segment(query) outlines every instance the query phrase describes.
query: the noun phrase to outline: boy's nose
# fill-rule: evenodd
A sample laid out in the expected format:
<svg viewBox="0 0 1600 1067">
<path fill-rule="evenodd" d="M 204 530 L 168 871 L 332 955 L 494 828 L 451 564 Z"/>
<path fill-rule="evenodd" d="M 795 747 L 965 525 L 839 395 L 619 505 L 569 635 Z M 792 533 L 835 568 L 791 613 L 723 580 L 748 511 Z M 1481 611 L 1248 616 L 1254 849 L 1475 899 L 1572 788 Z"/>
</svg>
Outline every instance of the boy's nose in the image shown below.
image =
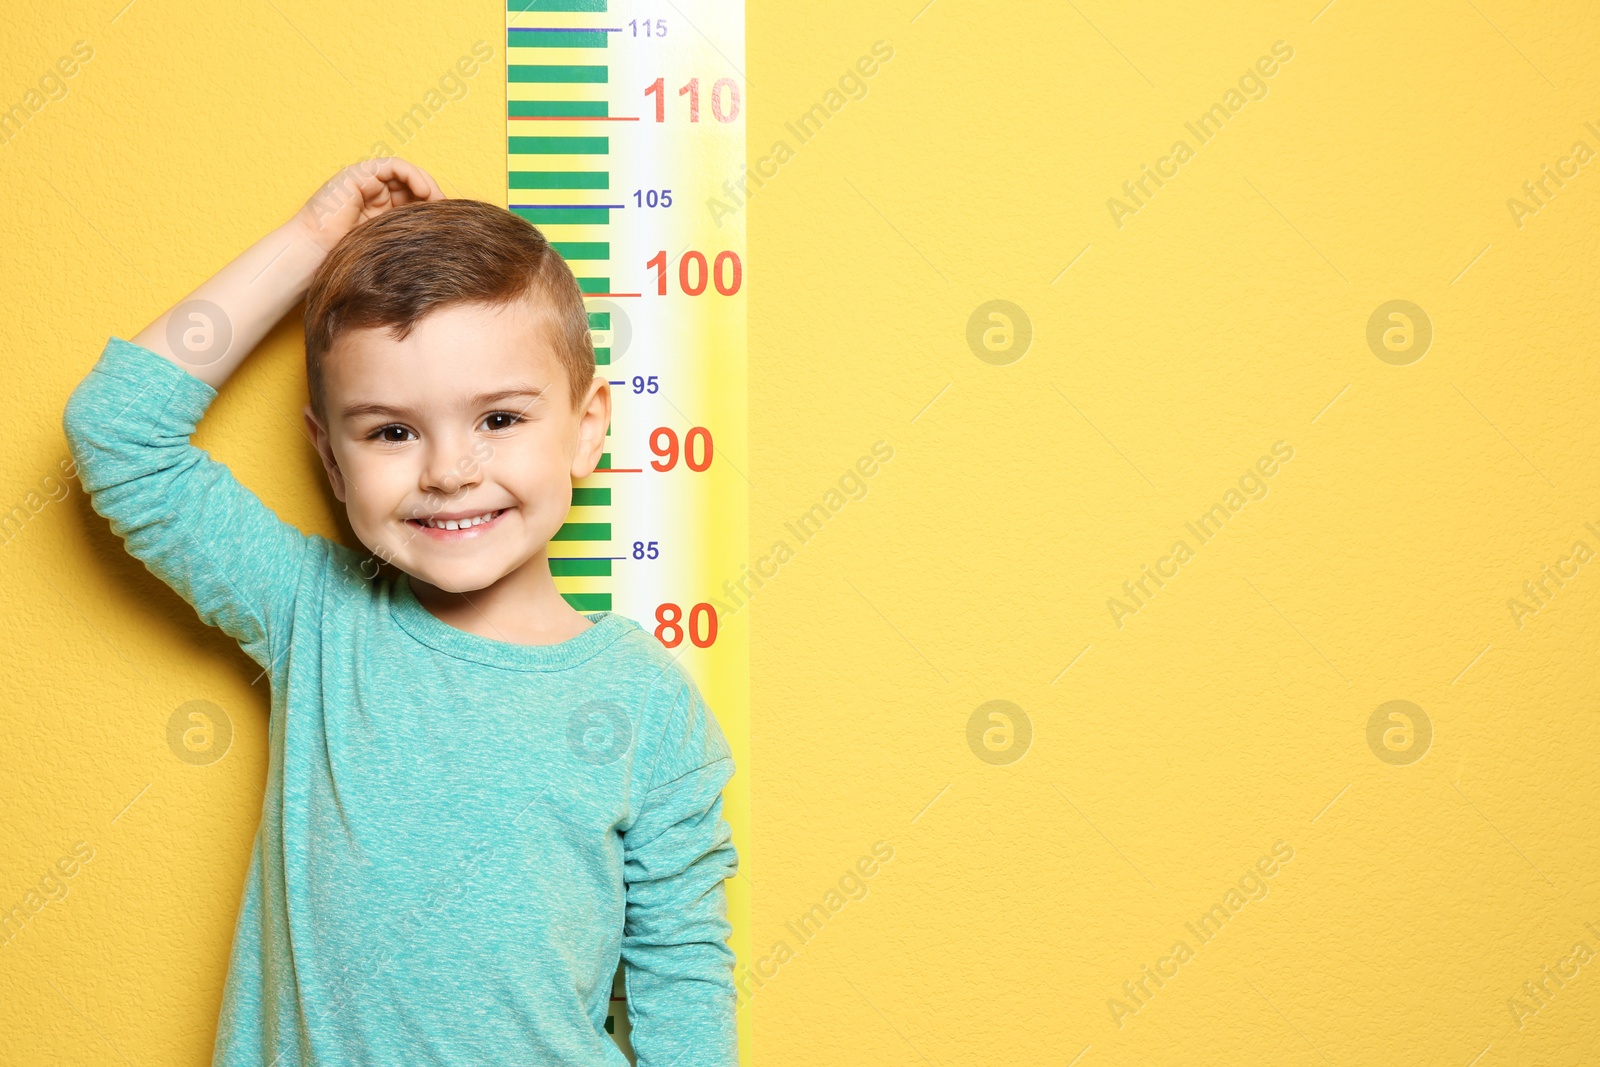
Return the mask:
<svg viewBox="0 0 1600 1067">
<path fill-rule="evenodd" d="M 452 496 L 471 486 L 476 485 L 480 478 L 480 464 L 467 446 L 440 441 L 429 453 L 423 469 L 421 488 L 426 491 Z"/>
</svg>

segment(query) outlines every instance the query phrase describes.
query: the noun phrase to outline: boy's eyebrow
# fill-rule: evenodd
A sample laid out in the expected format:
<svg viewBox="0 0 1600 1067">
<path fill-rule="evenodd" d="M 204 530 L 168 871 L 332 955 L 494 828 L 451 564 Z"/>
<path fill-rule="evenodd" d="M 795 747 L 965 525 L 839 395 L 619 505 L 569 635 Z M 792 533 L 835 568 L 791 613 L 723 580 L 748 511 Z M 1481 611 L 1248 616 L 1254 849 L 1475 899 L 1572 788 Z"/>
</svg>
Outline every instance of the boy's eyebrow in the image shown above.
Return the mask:
<svg viewBox="0 0 1600 1067">
<path fill-rule="evenodd" d="M 530 403 L 542 397 L 545 389 L 521 384 L 502 390 L 480 393 L 468 399 L 469 406 L 480 407 L 522 397 L 530 398 Z M 399 417 L 412 416 L 415 412 L 407 408 L 400 408 L 373 402 L 350 404 L 341 410 L 344 419 L 353 419 L 365 416 Z"/>
</svg>

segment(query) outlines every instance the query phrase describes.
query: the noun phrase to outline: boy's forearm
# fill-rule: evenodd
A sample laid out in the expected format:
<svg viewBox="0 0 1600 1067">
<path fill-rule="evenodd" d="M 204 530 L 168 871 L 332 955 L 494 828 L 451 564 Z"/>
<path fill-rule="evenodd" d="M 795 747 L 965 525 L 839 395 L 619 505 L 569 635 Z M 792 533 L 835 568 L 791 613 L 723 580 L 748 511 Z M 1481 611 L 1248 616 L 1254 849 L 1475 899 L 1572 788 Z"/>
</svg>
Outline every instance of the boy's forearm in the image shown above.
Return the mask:
<svg viewBox="0 0 1600 1067">
<path fill-rule="evenodd" d="M 304 294 L 314 273 L 327 254 L 296 219 L 292 219 L 267 234 L 134 337 L 131 341 L 156 353 L 215 388 L 220 387 L 274 325 L 287 313 Z"/>
</svg>

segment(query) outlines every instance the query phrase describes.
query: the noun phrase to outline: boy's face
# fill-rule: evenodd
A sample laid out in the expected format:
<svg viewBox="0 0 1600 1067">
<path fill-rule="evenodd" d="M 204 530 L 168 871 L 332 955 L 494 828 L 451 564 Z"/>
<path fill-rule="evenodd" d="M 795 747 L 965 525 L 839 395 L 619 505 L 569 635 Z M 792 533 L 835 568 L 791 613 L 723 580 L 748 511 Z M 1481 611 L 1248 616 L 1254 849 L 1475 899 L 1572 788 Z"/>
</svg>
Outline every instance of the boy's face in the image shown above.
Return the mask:
<svg viewBox="0 0 1600 1067">
<path fill-rule="evenodd" d="M 323 363 L 325 426 L 306 407 L 306 422 L 356 535 L 372 551 L 414 577 L 448 592 L 470 592 L 488 587 L 542 554 L 570 509 L 572 480 L 592 473 L 603 450 L 610 417 L 610 387 L 597 375 L 575 411 L 566 371 L 548 341 L 540 313 L 530 298 L 522 298 L 500 307 L 453 305 L 425 315 L 404 340 L 394 340 L 386 327 L 347 331 L 336 337 Z M 463 520 L 458 530 L 444 528 L 446 520 Z"/>
</svg>

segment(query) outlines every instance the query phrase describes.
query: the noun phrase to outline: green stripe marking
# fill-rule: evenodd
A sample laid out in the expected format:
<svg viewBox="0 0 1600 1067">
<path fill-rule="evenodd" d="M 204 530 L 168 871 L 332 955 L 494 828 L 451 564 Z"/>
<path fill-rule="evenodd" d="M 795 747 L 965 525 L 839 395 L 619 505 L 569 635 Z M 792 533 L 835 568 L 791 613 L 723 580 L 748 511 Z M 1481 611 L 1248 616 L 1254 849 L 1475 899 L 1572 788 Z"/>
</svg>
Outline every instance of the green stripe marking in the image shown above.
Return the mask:
<svg viewBox="0 0 1600 1067">
<path fill-rule="evenodd" d="M 513 136 L 508 138 L 510 154 L 551 155 L 604 155 L 609 153 L 609 137 L 557 136 L 546 137 L 532 136 Z"/>
<path fill-rule="evenodd" d="M 609 541 L 611 537 L 611 523 L 580 523 L 569 522 L 563 524 L 553 536 L 551 541 Z"/>
<path fill-rule="evenodd" d="M 584 83 L 603 84 L 608 82 L 608 67 L 601 65 L 532 65 L 514 64 L 508 66 L 508 83 Z"/>
<path fill-rule="evenodd" d="M 609 225 L 609 208 L 605 206 L 566 206 L 558 207 L 512 208 L 514 213 L 532 223 L 538 224 Z"/>
<path fill-rule="evenodd" d="M 567 261 L 609 260 L 609 242 L 551 242 L 552 247 Z"/>
<path fill-rule="evenodd" d="M 508 30 L 507 47 L 574 48 L 607 48 L 608 33 L 602 30 L 560 30 L 513 28 Z"/>
<path fill-rule="evenodd" d="M 609 189 L 609 172 L 590 172 L 514 171 L 509 173 L 510 183 L 509 188 L 513 190 L 536 189 Z"/>
<path fill-rule="evenodd" d="M 558 117 L 579 117 L 604 118 L 608 116 L 608 103 L 604 101 L 545 101 L 513 100 L 508 102 L 508 116 L 516 118 Z"/>
<path fill-rule="evenodd" d="M 572 506 L 607 506 L 611 504 L 611 489 L 607 487 L 574 487 L 573 491 Z"/>
<path fill-rule="evenodd" d="M 508 0 L 507 11 L 513 12 L 607 12 L 606 0 Z"/>
<path fill-rule="evenodd" d="M 552 575 L 558 577 L 581 576 L 610 576 L 612 572 L 612 559 L 603 559 L 551 558 L 549 562 Z"/>
<path fill-rule="evenodd" d="M 610 611 L 612 602 L 611 593 L 563 593 L 562 596 L 573 609 L 584 612 Z"/>
</svg>

